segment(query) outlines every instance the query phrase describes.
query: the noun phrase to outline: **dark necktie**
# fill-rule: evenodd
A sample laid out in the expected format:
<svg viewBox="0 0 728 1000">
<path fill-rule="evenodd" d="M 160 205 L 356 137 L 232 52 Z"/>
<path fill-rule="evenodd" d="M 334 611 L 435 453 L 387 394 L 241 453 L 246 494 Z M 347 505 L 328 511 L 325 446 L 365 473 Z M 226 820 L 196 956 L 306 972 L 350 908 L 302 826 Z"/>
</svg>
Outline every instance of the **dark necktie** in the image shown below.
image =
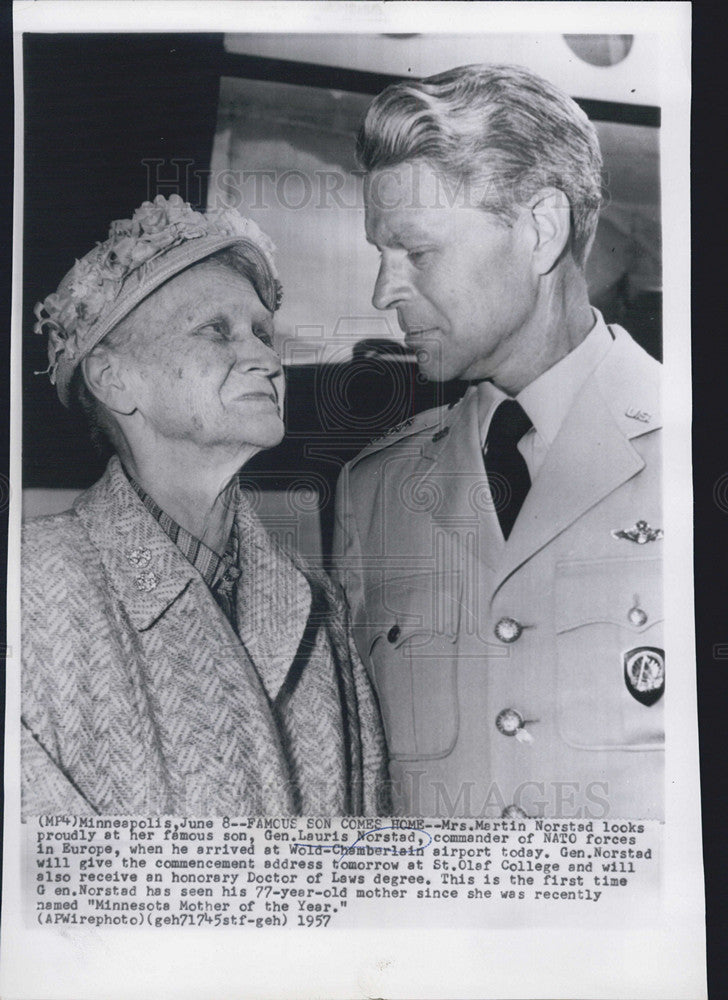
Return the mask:
<svg viewBox="0 0 728 1000">
<path fill-rule="evenodd" d="M 503 400 L 495 410 L 488 429 L 484 459 L 491 494 L 504 536 L 508 538 L 530 487 L 531 481 L 526 463 L 516 445 L 533 425 L 521 405 L 514 400 Z"/>
</svg>

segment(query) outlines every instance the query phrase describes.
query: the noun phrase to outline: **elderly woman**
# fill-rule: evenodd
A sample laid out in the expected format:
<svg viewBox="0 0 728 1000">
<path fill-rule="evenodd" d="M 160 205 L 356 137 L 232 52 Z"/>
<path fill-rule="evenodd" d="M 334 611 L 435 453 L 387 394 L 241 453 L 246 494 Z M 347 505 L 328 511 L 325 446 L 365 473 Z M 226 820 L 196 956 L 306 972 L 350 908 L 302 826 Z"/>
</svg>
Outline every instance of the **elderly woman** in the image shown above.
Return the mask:
<svg viewBox="0 0 728 1000">
<path fill-rule="evenodd" d="M 36 307 L 37 332 L 49 335 L 49 373 L 63 405 L 82 409 L 95 435 L 104 434 L 115 451 L 103 476 L 68 512 L 27 522 L 23 543 L 23 814 L 56 813 L 336 815 L 378 813 L 384 804 L 385 766 L 378 710 L 365 671 L 348 641 L 342 603 L 325 575 L 305 569 L 273 543 L 237 485 L 237 473 L 254 454 L 281 441 L 284 385 L 281 363 L 272 346 L 273 316 L 281 298 L 270 242 L 254 223 L 227 209 L 197 214 L 177 196 L 158 197 L 127 220 L 112 223 L 109 238 L 76 263 L 57 291 Z"/>
</svg>

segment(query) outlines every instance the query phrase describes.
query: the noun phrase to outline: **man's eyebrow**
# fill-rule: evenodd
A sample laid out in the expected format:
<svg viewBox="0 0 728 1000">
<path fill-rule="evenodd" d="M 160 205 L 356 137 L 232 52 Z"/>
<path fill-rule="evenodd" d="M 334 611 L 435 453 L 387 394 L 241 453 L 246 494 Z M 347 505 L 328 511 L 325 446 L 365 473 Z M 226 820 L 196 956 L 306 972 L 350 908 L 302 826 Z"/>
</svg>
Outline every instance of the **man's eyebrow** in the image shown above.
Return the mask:
<svg viewBox="0 0 728 1000">
<path fill-rule="evenodd" d="M 266 310 L 258 316 L 254 314 L 251 317 L 251 322 L 252 326 L 264 327 L 268 332 L 273 332 L 275 327 L 273 314 Z"/>
<path fill-rule="evenodd" d="M 394 227 L 389 231 L 387 240 L 385 241 L 387 246 L 403 247 L 404 241 L 421 240 L 430 241 L 434 238 L 434 234 L 428 231 L 424 231 L 416 222 L 410 222 L 405 220 L 395 228 Z M 367 242 L 375 246 L 379 249 L 379 244 L 368 236 L 366 236 Z"/>
<path fill-rule="evenodd" d="M 393 235 L 399 238 L 429 238 L 433 233 L 423 230 L 416 220 L 408 220 L 404 219 L 401 223 L 399 227 Z"/>
</svg>

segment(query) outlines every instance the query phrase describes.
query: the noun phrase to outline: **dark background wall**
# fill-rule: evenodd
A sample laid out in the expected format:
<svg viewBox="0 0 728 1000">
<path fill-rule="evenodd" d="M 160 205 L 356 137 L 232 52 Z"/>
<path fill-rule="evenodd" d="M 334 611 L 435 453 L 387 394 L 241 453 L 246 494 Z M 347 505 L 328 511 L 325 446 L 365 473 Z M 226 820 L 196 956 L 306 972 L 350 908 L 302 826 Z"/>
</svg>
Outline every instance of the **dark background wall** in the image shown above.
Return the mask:
<svg viewBox="0 0 728 1000">
<path fill-rule="evenodd" d="M 47 35 L 24 36 L 25 160 L 24 247 L 24 468 L 26 485 L 69 487 L 86 486 L 102 471 L 86 443 L 84 432 L 71 421 L 45 378 L 31 374 L 48 366 L 43 338 L 32 336 L 34 303 L 54 290 L 74 259 L 107 237 L 110 220 L 129 217 L 134 208 L 158 192 L 149 190 L 150 161 L 189 160 L 189 184 L 178 192 L 199 206 L 205 202 L 204 178 L 195 178 L 194 171 L 208 168 L 217 110 L 222 35 Z"/>
</svg>

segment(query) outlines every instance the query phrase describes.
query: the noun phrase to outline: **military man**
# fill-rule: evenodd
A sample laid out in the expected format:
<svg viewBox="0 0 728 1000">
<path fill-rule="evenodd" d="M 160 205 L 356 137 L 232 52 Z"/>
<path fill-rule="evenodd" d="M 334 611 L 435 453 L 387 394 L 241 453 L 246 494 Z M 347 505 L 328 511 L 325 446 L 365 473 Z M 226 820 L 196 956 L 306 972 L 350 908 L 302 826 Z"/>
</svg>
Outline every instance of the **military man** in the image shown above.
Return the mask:
<svg viewBox="0 0 728 1000">
<path fill-rule="evenodd" d="M 335 554 L 338 576 L 348 596 L 357 645 L 377 687 L 387 733 L 395 812 L 419 816 L 662 818 L 665 672 L 662 627 L 659 365 L 621 327 L 609 326 L 589 303 L 584 272 L 602 201 L 601 156 L 595 130 L 578 106 L 551 84 L 523 68 L 469 65 L 419 82 L 395 83 L 373 101 L 359 136 L 358 152 L 365 174 L 366 236 L 381 254 L 373 302 L 379 310 L 395 309 L 407 343 L 416 353 L 421 373 L 432 380 L 464 379 L 471 383 L 459 404 L 426 412 L 372 444 L 344 468 L 339 485 Z"/>
</svg>

